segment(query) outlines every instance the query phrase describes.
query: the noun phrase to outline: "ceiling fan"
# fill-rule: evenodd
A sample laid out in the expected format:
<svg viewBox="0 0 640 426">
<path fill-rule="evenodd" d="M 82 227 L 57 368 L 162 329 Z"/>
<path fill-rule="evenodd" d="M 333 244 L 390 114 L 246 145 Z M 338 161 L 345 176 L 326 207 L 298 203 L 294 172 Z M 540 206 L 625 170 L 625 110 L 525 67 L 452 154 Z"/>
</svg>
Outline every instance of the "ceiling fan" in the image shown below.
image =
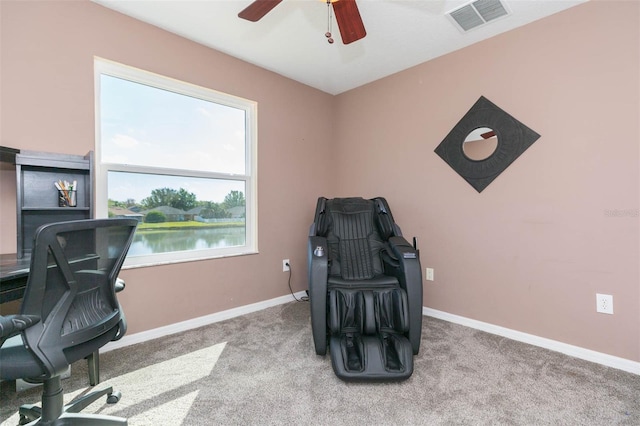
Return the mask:
<svg viewBox="0 0 640 426">
<path fill-rule="evenodd" d="M 328 4 L 331 3 L 341 35 L 344 44 L 348 44 L 363 38 L 366 36 L 366 31 L 355 0 L 326 0 Z M 255 22 L 259 20 L 263 17 L 283 0 L 256 0 L 238 14 L 240 18 Z M 332 42 L 330 31 L 326 35 L 328 39 Z"/>
</svg>

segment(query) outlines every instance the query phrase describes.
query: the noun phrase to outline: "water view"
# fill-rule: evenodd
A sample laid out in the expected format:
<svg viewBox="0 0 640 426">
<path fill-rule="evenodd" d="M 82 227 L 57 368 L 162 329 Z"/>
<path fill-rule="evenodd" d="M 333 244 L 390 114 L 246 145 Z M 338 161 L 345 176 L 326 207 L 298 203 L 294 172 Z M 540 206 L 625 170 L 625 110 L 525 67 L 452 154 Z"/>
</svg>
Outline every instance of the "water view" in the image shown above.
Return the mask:
<svg viewBox="0 0 640 426">
<path fill-rule="evenodd" d="M 129 256 L 137 256 L 180 251 L 221 248 L 237 246 L 241 246 L 245 244 L 245 227 L 230 227 L 228 228 L 203 228 L 172 230 L 159 230 L 136 232 L 134 239 L 129 251 Z"/>
</svg>

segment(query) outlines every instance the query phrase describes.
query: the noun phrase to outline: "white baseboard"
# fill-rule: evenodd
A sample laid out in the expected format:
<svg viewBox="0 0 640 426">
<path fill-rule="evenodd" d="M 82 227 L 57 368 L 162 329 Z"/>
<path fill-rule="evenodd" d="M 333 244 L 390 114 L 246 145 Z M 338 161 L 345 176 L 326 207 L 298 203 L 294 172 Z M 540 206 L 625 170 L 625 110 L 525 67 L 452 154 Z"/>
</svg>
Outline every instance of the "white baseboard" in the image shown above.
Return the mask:
<svg viewBox="0 0 640 426">
<path fill-rule="evenodd" d="M 429 316 L 504 337 L 514 340 L 562 353 L 570 356 L 618 369 L 635 374 L 640 375 L 640 363 L 630 360 L 602 353 L 557 341 L 514 330 L 472 319 L 425 307 L 423 307 L 423 315 Z"/>
<path fill-rule="evenodd" d="M 640 362 L 633 361 L 545 338 L 472 319 L 429 308 L 423 306 L 423 315 L 429 316 L 529 344 L 562 353 L 571 356 L 635 374 L 640 375 Z M 243 306 L 192 319 L 158 328 L 124 336 L 121 340 L 111 342 L 102 348 L 103 352 L 120 348 L 200 327 L 293 301 L 293 295 L 287 295 L 272 299 Z M 297 299 L 307 295 L 305 290 L 294 294 Z"/>
<path fill-rule="evenodd" d="M 192 319 L 177 323 L 133 334 L 128 334 L 118 341 L 111 342 L 102 348 L 101 351 L 105 352 L 119 348 L 151 340 L 173 334 L 204 326 L 221 321 L 254 312 L 293 301 L 294 299 L 293 295 L 287 295 L 272 299 L 243 306 Z M 295 297 L 299 299 L 307 295 L 305 291 L 295 293 Z"/>
</svg>

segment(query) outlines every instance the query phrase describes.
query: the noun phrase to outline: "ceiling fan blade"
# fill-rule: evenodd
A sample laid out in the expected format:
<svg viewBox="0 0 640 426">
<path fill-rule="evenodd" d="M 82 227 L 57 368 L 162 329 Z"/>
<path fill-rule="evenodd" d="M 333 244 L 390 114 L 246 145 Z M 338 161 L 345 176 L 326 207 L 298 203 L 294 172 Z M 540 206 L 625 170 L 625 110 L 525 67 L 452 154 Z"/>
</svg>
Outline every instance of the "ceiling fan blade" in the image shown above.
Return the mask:
<svg viewBox="0 0 640 426">
<path fill-rule="evenodd" d="M 248 6 L 239 13 L 238 17 L 254 22 L 258 21 L 263 17 L 283 0 L 256 0 Z"/>
<path fill-rule="evenodd" d="M 341 35 L 344 44 L 348 44 L 363 38 L 366 36 L 366 31 L 355 0 L 339 0 L 333 3 L 332 2 L 337 22 Z"/>
<path fill-rule="evenodd" d="M 484 133 L 483 132 L 480 136 L 485 139 L 486 139 L 496 136 L 495 131 L 491 130 L 491 131 Z"/>
</svg>

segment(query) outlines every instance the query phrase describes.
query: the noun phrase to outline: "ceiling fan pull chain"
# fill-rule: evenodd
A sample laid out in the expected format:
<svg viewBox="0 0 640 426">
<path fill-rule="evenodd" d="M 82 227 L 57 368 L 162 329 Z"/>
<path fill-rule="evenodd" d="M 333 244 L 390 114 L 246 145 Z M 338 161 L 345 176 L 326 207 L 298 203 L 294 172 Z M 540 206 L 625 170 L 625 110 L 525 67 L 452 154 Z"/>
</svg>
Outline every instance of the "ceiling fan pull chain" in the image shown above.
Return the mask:
<svg viewBox="0 0 640 426">
<path fill-rule="evenodd" d="M 328 29 L 325 35 L 327 38 L 329 44 L 333 44 L 334 43 L 334 39 L 332 37 L 331 31 L 332 17 L 331 4 L 331 0 L 326 0 L 327 4 L 328 12 L 327 17 L 328 15 L 328 25 L 327 29 Z"/>
</svg>

